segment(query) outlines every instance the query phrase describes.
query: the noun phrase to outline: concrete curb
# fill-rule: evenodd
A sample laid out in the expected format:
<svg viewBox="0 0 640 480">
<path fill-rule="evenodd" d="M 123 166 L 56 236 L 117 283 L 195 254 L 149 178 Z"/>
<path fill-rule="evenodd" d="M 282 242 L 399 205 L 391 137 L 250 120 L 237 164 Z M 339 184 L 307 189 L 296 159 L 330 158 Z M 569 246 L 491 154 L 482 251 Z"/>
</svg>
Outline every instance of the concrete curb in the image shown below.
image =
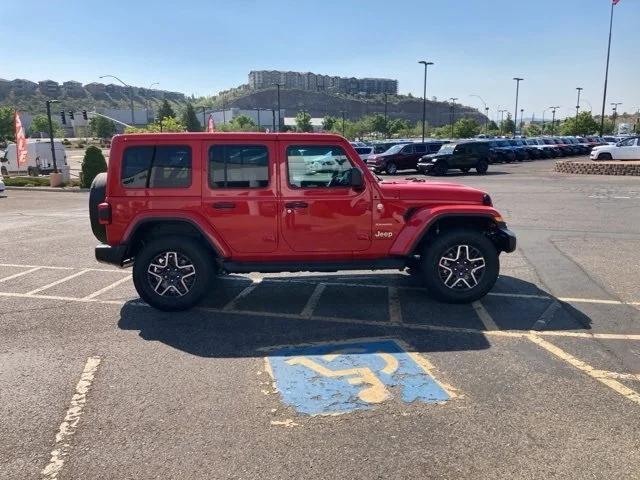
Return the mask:
<svg viewBox="0 0 640 480">
<path fill-rule="evenodd" d="M 63 188 L 41 187 L 29 187 L 9 186 L 5 186 L 6 190 L 27 191 L 55 192 L 60 193 L 60 192 L 67 193 L 80 193 L 89 192 L 90 189 L 74 187 L 70 188 L 62 187 Z"/>
<path fill-rule="evenodd" d="M 555 172 L 574 174 L 603 175 L 632 176 L 640 176 L 640 162 L 613 162 L 593 161 L 589 162 L 573 161 L 556 161 L 554 168 Z"/>
</svg>

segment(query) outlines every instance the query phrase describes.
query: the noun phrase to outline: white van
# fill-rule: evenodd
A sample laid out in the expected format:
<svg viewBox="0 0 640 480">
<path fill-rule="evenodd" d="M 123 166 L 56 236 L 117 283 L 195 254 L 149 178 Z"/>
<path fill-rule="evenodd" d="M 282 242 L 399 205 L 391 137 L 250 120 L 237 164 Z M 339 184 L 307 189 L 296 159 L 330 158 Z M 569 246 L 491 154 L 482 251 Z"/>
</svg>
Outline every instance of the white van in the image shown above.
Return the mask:
<svg viewBox="0 0 640 480">
<path fill-rule="evenodd" d="M 50 140 L 46 139 L 27 139 L 27 163 L 18 169 L 16 153 L 16 143 L 8 144 L 4 157 L 0 158 L 0 172 L 4 175 L 23 173 L 27 173 L 31 176 L 37 176 L 41 174 L 50 174 L 53 170 L 53 163 Z M 65 173 L 68 169 L 66 153 L 64 145 L 59 140 L 54 140 L 54 146 L 57 166 L 60 171 Z"/>
</svg>

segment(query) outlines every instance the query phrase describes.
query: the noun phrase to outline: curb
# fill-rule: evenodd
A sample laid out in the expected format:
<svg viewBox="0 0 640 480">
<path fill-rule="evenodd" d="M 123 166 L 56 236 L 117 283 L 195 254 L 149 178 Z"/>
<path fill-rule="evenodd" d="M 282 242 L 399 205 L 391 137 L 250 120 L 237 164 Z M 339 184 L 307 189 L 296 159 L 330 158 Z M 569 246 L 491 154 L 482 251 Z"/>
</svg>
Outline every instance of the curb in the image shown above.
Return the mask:
<svg viewBox="0 0 640 480">
<path fill-rule="evenodd" d="M 70 188 L 62 187 L 63 188 L 43 187 L 29 187 L 9 186 L 4 187 L 6 190 L 27 191 L 55 192 L 72 193 L 82 193 L 89 192 L 91 189 L 74 187 Z"/>
<path fill-rule="evenodd" d="M 593 161 L 589 162 L 569 161 L 557 161 L 554 166 L 554 170 L 559 173 L 576 174 L 599 175 L 630 176 L 640 176 L 640 163 L 636 162 L 629 163 L 625 162 L 613 162 Z"/>
</svg>

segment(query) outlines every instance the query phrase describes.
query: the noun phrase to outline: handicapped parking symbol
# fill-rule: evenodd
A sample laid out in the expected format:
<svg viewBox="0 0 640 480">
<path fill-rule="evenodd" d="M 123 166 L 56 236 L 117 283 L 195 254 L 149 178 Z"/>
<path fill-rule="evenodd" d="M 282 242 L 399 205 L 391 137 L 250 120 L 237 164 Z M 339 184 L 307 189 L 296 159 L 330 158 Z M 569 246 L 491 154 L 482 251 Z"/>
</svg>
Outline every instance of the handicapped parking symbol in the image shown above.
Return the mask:
<svg viewBox="0 0 640 480">
<path fill-rule="evenodd" d="M 396 398 L 405 403 L 419 402 L 426 403 L 447 401 L 452 394 L 436 381 L 426 366 L 428 362 L 414 353 L 407 352 L 398 341 L 385 339 L 345 343 L 332 343 L 317 345 L 284 347 L 271 352 L 267 358 L 278 390 L 284 403 L 295 408 L 298 412 L 310 415 L 344 413 L 360 409 L 369 409 L 377 404 Z"/>
</svg>

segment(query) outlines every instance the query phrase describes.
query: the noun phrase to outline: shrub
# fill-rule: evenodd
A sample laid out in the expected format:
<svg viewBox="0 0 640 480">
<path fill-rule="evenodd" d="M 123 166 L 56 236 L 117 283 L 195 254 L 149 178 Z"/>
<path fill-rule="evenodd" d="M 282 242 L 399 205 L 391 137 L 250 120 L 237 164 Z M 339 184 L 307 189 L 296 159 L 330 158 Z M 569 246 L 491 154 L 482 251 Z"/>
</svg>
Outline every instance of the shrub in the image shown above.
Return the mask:
<svg viewBox="0 0 640 480">
<path fill-rule="evenodd" d="M 90 146 L 86 150 L 81 167 L 80 180 L 81 187 L 85 188 L 89 188 L 95 177 L 100 173 L 107 171 L 107 164 L 102 152 L 98 147 Z"/>
<path fill-rule="evenodd" d="M 61 143 L 66 146 L 70 146 L 71 144 L 71 143 L 68 139 L 64 138 Z"/>
<path fill-rule="evenodd" d="M 77 149 L 78 148 L 80 149 L 85 148 L 85 144 L 81 142 L 80 141 L 77 145 Z"/>
</svg>

